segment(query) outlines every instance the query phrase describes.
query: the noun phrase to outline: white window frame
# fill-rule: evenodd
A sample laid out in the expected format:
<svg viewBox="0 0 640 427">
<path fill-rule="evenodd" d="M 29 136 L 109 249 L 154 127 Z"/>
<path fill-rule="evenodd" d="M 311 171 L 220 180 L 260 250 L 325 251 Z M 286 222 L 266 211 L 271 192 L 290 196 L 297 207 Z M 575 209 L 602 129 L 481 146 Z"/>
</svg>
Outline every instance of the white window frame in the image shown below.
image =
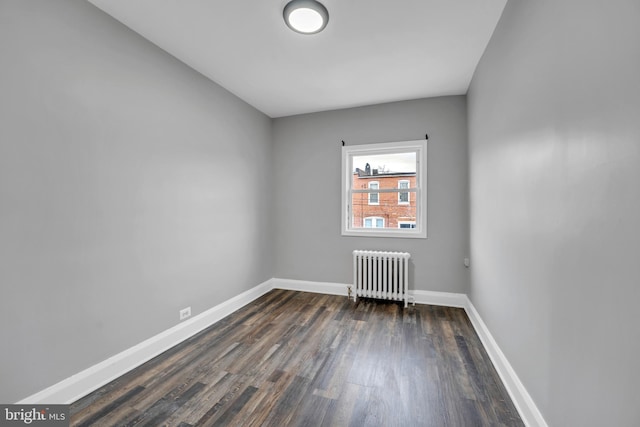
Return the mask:
<svg viewBox="0 0 640 427">
<path fill-rule="evenodd" d="M 355 145 L 342 147 L 341 231 L 343 236 L 378 237 L 411 238 L 427 238 L 427 140 L 416 140 L 408 141 Z M 394 229 L 388 228 L 384 229 L 357 227 L 352 223 L 351 210 L 352 197 L 354 193 L 371 193 L 370 189 L 356 189 L 352 188 L 354 170 L 353 163 L 353 158 L 358 156 L 401 153 L 404 152 L 416 152 L 416 179 L 415 187 L 406 190 L 410 193 L 416 193 L 416 228 Z M 379 193 L 386 192 L 399 192 L 399 189 L 379 190 L 374 191 Z"/>
<path fill-rule="evenodd" d="M 411 197 L 411 192 L 405 191 L 400 192 L 399 190 L 398 195 L 398 205 L 410 205 Z M 410 184 L 410 180 L 399 180 L 398 183 L 398 189 L 401 189 L 401 183 L 407 183 L 407 188 L 409 188 Z M 407 201 L 401 201 L 401 194 L 403 194 L 406 193 L 407 195 Z"/>
<path fill-rule="evenodd" d="M 372 192 L 368 193 L 368 205 L 371 205 L 376 206 L 380 204 L 380 193 L 376 192 Z M 377 187 L 375 190 L 379 190 L 380 188 L 380 183 L 377 181 L 371 181 L 367 183 L 367 188 L 371 190 L 371 185 L 376 183 Z M 374 202 L 371 201 L 371 197 L 374 193 L 377 197 L 376 196 L 377 200 L 378 201 Z"/>
<path fill-rule="evenodd" d="M 377 220 L 381 220 L 382 222 L 382 227 L 380 227 L 380 228 L 384 228 L 385 226 L 385 219 L 384 217 L 376 216 L 371 216 L 363 218 L 363 228 L 367 228 L 366 226 L 365 227 L 366 221 L 368 219 L 372 221 L 372 225 L 374 224 L 374 221 L 377 225 Z M 373 227 L 369 227 L 368 229 L 380 229 L 377 226 L 371 226 Z"/>
</svg>

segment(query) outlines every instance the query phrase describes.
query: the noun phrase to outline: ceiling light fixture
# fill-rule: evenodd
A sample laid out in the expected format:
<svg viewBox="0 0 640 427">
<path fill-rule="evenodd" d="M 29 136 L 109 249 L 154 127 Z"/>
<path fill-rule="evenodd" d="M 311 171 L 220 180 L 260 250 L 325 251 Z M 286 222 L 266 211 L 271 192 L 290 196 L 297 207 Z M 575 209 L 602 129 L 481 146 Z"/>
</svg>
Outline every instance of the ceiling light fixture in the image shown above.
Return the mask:
<svg viewBox="0 0 640 427">
<path fill-rule="evenodd" d="M 315 34 L 321 31 L 326 27 L 329 17 L 327 9 L 320 3 L 314 0 L 291 0 L 285 7 L 283 11 L 283 16 L 287 26 L 298 33 L 307 34 Z"/>
</svg>

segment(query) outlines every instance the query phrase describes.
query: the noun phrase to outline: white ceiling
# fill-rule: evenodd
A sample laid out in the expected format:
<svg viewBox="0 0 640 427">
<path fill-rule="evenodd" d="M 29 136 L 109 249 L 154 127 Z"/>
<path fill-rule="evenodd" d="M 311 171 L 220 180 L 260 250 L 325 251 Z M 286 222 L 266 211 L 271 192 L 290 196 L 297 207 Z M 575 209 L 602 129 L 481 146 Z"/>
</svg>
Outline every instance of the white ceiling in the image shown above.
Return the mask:
<svg viewBox="0 0 640 427">
<path fill-rule="evenodd" d="M 325 31 L 315 35 L 304 35 L 293 32 L 283 23 L 282 12 L 287 0 L 88 0 L 147 39 L 271 117 L 279 117 L 297 114 L 426 97 L 465 94 L 473 74 L 508 0 L 321 0 L 331 15 Z"/>
</svg>

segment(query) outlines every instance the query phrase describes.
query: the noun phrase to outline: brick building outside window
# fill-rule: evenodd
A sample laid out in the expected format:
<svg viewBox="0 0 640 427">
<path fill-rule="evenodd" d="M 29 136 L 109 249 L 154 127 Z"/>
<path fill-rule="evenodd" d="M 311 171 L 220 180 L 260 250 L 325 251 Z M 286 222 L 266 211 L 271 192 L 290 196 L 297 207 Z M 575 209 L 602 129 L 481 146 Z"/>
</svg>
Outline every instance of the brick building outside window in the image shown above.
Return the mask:
<svg viewBox="0 0 640 427">
<path fill-rule="evenodd" d="M 353 193 L 352 198 L 352 228 L 416 228 L 416 194 L 411 192 L 395 192 L 365 193 Z M 416 172 L 386 172 L 373 169 L 367 164 L 365 170 L 357 169 L 353 174 L 352 188 L 356 190 L 361 189 L 407 189 L 416 187 Z"/>
</svg>

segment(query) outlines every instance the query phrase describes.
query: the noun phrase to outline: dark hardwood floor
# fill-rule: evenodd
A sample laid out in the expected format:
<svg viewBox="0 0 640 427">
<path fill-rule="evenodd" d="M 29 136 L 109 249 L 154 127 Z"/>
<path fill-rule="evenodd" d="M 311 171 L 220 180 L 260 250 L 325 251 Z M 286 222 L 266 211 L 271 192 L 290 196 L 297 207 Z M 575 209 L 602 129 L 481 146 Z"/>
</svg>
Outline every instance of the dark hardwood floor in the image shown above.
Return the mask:
<svg viewBox="0 0 640 427">
<path fill-rule="evenodd" d="M 71 424 L 75 426 L 287 426 L 523 426 L 522 422 L 463 309 L 418 305 L 404 309 L 400 303 L 360 299 L 356 304 L 344 297 L 290 291 L 274 290 L 195 336 L 71 405 Z"/>
</svg>

